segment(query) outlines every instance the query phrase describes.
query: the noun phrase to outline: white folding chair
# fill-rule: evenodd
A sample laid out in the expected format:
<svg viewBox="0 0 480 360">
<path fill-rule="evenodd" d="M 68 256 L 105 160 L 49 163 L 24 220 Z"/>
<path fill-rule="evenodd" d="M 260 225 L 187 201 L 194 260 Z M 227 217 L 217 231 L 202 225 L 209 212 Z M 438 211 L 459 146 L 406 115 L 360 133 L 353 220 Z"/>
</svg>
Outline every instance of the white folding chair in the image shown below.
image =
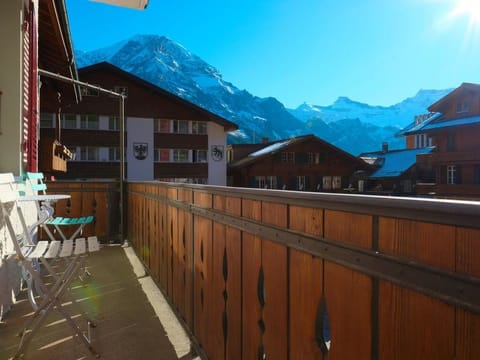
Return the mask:
<svg viewBox="0 0 480 360">
<path fill-rule="evenodd" d="M 72 281 L 76 276 L 86 258 L 85 254 L 99 250 L 99 245 L 96 237 L 80 238 L 74 240 L 70 239 L 62 241 L 39 241 L 34 245 L 21 208 L 18 203 L 19 195 L 12 173 L 6 174 L 0 174 L 0 209 L 14 248 L 14 256 L 21 264 L 40 288 L 43 295 L 41 302 L 31 318 L 27 321 L 21 333 L 21 339 L 14 360 L 24 353 L 35 334 L 40 328 L 52 310 L 58 311 L 64 318 L 75 334 L 92 354 L 98 356 L 91 343 L 90 334 L 90 327 L 94 325 L 82 310 L 81 316 L 87 323 L 87 336 L 62 305 L 63 297 L 68 296 L 68 290 Z M 37 270 L 31 263 L 39 260 L 56 280 L 53 285 L 47 286 Z M 62 274 L 57 275 L 49 265 L 46 259 L 64 258 L 69 260 Z M 21 225 L 21 231 L 16 233 L 13 219 L 17 219 Z"/>
</svg>

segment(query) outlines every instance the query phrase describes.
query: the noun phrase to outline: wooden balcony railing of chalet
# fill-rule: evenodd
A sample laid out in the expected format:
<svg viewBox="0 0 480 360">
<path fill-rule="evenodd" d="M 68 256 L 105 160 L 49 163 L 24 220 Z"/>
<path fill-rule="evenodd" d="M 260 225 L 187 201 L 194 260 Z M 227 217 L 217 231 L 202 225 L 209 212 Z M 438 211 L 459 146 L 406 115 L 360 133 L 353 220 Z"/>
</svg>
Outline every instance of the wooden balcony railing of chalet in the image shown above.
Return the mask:
<svg viewBox="0 0 480 360">
<path fill-rule="evenodd" d="M 71 199 L 58 201 L 55 205 L 55 216 L 62 217 L 78 217 L 91 215 L 95 216 L 95 221 L 91 224 L 86 225 L 81 236 L 90 236 L 95 235 L 103 242 L 115 240 L 119 240 L 120 230 L 120 201 L 119 182 L 95 181 L 51 181 L 47 183 L 47 192 L 51 194 L 67 194 L 71 195 Z M 64 226 L 62 229 L 68 237 L 77 228 L 72 225 L 71 230 Z M 40 238 L 47 239 L 47 235 L 41 231 Z"/>
<path fill-rule="evenodd" d="M 159 183 L 128 183 L 128 237 L 141 258 L 209 359 L 327 359 L 368 359 L 480 359 L 480 203 L 383 197 L 178 185 Z"/>
<path fill-rule="evenodd" d="M 415 190 L 417 195 L 426 196 L 431 196 L 437 198 L 450 198 L 470 200 L 476 200 L 480 199 L 480 186 L 477 184 L 447 184 L 425 183 L 417 183 Z"/>
<path fill-rule="evenodd" d="M 469 161 L 477 161 L 480 156 L 480 150 L 472 151 L 466 152 L 467 151 L 459 152 L 454 151 L 448 152 L 434 152 L 426 154 L 421 154 L 417 155 L 417 161 L 422 164 L 425 163 L 435 164 L 442 163 L 450 162 Z"/>
</svg>

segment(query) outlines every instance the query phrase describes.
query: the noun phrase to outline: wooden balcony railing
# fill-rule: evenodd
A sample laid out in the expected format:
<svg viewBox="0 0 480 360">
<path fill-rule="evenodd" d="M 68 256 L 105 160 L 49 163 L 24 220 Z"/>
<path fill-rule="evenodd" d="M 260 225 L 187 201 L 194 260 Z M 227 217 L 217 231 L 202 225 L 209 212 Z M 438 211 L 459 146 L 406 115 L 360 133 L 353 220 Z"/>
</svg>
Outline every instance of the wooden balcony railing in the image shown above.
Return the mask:
<svg viewBox="0 0 480 360">
<path fill-rule="evenodd" d="M 128 237 L 143 261 L 209 359 L 327 359 L 365 359 L 477 359 L 480 349 L 480 203 L 350 195 L 343 195 L 201 186 L 186 186 L 161 183 L 128 183 Z"/>
</svg>

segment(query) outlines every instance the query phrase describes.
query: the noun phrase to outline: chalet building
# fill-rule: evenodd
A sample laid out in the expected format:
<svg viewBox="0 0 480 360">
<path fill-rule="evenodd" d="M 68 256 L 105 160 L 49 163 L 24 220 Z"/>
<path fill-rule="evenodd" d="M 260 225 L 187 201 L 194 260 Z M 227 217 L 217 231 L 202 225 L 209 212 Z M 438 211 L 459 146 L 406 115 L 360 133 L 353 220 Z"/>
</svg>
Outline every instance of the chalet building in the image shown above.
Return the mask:
<svg viewBox="0 0 480 360">
<path fill-rule="evenodd" d="M 73 48 L 70 38 L 69 27 L 64 0 L 10 0 L 0 2 L 0 46 L 3 50 L 0 59 L 0 155 L 0 172 L 12 172 L 16 175 L 20 175 L 26 171 L 36 171 L 38 167 L 38 103 L 56 102 L 59 96 L 74 104 L 79 98 L 79 89 L 74 86 L 47 79 L 41 75 L 39 82 L 39 69 L 60 74 L 73 80 L 78 79 L 73 53 Z M 66 160 L 62 152 L 64 148 L 59 144 L 58 148 L 50 151 L 50 157 L 57 156 L 64 164 Z M 40 81 L 47 88 L 46 84 L 55 91 L 45 91 L 39 96 Z"/>
<path fill-rule="evenodd" d="M 311 191 L 341 192 L 345 189 L 352 190 L 358 187 L 358 183 L 353 174 L 358 171 L 371 171 L 372 167 L 363 161 L 313 135 L 306 135 L 278 141 L 252 145 L 253 151 L 244 155 L 247 145 L 229 145 L 228 152 L 232 160 L 229 164 L 229 185 L 240 187 L 263 188 L 292 190 Z"/>
<path fill-rule="evenodd" d="M 64 0 L 9 0 L 0 2 L 0 46 L 2 50 L 0 57 L 0 173 L 12 173 L 16 176 L 22 176 L 25 171 L 38 171 L 38 105 L 43 102 L 54 101 L 60 96 L 74 104 L 79 98 L 79 89 L 74 86 L 46 79 L 40 74 L 39 69 L 60 74 L 72 80 L 77 80 L 77 71 L 73 56 L 73 48 L 70 40 L 69 25 Z M 15 258 L 7 255 L 11 248 L 5 223 L 1 218 L 0 223 L 0 308 L 0 319 L 10 308 L 14 297 L 20 290 L 21 271 Z M 21 204 L 26 217 L 27 225 L 31 225 L 37 221 L 35 204 Z M 49 83 L 55 92 L 47 92 L 40 94 L 40 80 L 42 84 Z M 50 157 L 54 156 L 65 163 L 66 159 L 51 152 Z M 15 225 L 21 229 L 19 221 Z M 64 148 L 59 144 L 58 151 Z M 4 355 L 3 348 L 0 352 Z"/>
<path fill-rule="evenodd" d="M 416 164 L 417 155 L 426 154 L 430 154 L 435 148 L 429 147 L 390 150 L 386 142 L 382 147 L 382 151 L 362 153 L 359 157 L 366 162 L 376 168 L 375 170 L 367 176 L 367 182 L 365 186 L 365 192 L 372 194 L 405 195 L 411 195 L 415 193 L 415 186 L 418 175 L 423 173 L 421 167 Z"/>
<path fill-rule="evenodd" d="M 109 63 L 103 62 L 79 70 L 79 75 L 82 81 L 125 95 L 125 143 L 126 177 L 130 180 L 157 180 L 226 185 L 227 162 L 226 157 L 226 132 L 238 129 L 237 125 L 160 88 Z M 68 171 L 64 174 L 57 174 L 57 178 L 79 179 L 88 178 L 118 178 L 120 169 L 120 129 L 118 101 L 108 95 L 103 95 L 93 89 L 82 89 L 82 103 L 64 106 L 60 115 L 42 108 L 41 119 L 41 139 L 50 139 L 59 136 L 61 140 L 75 155 L 74 160 L 68 162 Z"/>
<path fill-rule="evenodd" d="M 468 199 L 480 199 L 480 85 L 468 83 L 464 83 L 428 108 L 429 114 L 417 116 L 414 122 L 401 132 L 406 138 L 407 148 L 421 148 L 434 146 L 435 150 L 431 152 L 417 155 L 417 162 L 425 170 L 421 175 L 416 188 L 417 194 L 425 195 L 426 194 L 437 197 Z"/>
</svg>

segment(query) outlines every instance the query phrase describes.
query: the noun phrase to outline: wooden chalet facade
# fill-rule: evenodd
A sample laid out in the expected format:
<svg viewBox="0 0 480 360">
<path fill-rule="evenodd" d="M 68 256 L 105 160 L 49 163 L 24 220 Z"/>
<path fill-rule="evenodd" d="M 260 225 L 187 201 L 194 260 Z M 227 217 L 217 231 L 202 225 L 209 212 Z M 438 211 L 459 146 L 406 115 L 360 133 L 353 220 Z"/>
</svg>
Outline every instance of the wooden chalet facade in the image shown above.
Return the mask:
<svg viewBox="0 0 480 360">
<path fill-rule="evenodd" d="M 54 72 L 74 80 L 78 78 L 73 53 L 73 48 L 70 38 L 69 26 L 64 0 L 10 0 L 0 2 L 0 21 L 2 29 L 0 36 L 0 45 L 3 50 L 0 60 L 0 171 L 10 171 L 19 176 L 26 171 L 38 171 L 38 124 L 39 120 L 38 107 L 40 103 L 44 106 L 57 103 L 60 97 L 74 104 L 79 98 L 79 89 L 75 86 L 40 77 L 40 82 L 38 69 Z M 50 162 L 56 153 L 51 151 Z M 62 162 L 67 161 L 64 156 Z"/>
<path fill-rule="evenodd" d="M 369 194 L 384 195 L 415 195 L 416 181 L 424 172 L 421 164 L 417 164 L 417 157 L 425 154 L 429 154 L 433 151 L 433 147 L 402 149 L 397 149 L 389 150 L 387 144 L 383 144 L 381 151 L 363 153 L 358 156 L 376 169 L 366 176 L 365 192 Z"/>
<path fill-rule="evenodd" d="M 434 146 L 435 150 L 431 153 L 419 155 L 416 162 L 425 170 L 417 183 L 416 190 L 417 194 L 445 198 L 472 199 L 480 199 L 480 85 L 468 83 L 463 84 L 429 107 L 429 114 L 416 117 L 415 122 L 405 129 L 403 133 L 406 137 L 407 147 L 416 148 Z"/>
<path fill-rule="evenodd" d="M 109 63 L 103 62 L 79 70 L 81 81 L 125 94 L 125 146 L 126 172 L 128 180 L 154 180 L 175 181 L 221 185 L 226 185 L 226 136 L 227 132 L 237 129 L 237 125 L 133 75 Z M 89 89 L 82 89 L 82 101 L 78 104 L 70 104 L 62 108 L 60 132 L 56 127 L 55 114 L 42 108 L 41 137 L 52 138 L 56 132 L 61 134 L 61 141 L 75 153 L 75 160 L 69 161 L 67 173 L 56 177 L 70 179 L 97 178 L 118 178 L 120 166 L 120 129 L 118 100 Z"/>
<path fill-rule="evenodd" d="M 371 171 L 373 168 L 362 160 L 353 156 L 313 135 L 306 135 L 293 138 L 262 144 L 247 155 L 239 158 L 247 145 L 230 145 L 228 151 L 234 160 L 229 165 L 229 185 L 239 187 L 262 188 L 307 191 L 320 191 L 333 192 L 354 191 L 359 186 L 354 174 L 360 171 Z"/>
</svg>

